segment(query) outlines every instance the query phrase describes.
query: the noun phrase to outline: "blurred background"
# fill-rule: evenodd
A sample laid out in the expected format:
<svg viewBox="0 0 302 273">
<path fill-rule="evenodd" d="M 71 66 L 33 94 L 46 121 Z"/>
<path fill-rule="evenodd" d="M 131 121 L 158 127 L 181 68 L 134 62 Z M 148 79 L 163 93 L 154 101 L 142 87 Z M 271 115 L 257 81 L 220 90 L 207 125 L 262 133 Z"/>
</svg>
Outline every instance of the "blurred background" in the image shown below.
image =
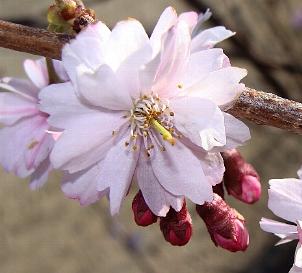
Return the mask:
<svg viewBox="0 0 302 273">
<path fill-rule="evenodd" d="M 250 125 L 253 139 L 241 150 L 248 161 L 254 164 L 261 176 L 263 187 L 263 195 L 260 201 L 252 206 L 243 204 L 231 198 L 226 199 L 246 217 L 250 234 L 250 248 L 244 253 L 230 253 L 214 246 L 207 232 L 204 224 L 197 216 L 192 205 L 191 212 L 194 224 L 194 233 L 190 243 L 183 248 L 173 247 L 166 243 L 157 224 L 147 228 L 137 227 L 133 220 L 131 208 L 132 197 L 137 191 L 132 191 L 119 216 L 112 218 L 108 215 L 108 209 L 106 200 L 85 208 L 64 197 L 59 188 L 59 174 L 53 174 L 45 187 L 37 192 L 29 191 L 28 181 L 21 180 L 0 170 L 0 273 L 90 273 L 94 272 L 155 273 L 245 273 L 288 272 L 293 260 L 295 243 L 274 247 L 277 238 L 261 231 L 258 222 L 262 216 L 273 217 L 267 208 L 267 182 L 269 178 L 296 177 L 296 172 L 302 162 L 301 137 L 271 128 Z M 250 87 L 274 93 L 281 96 L 302 101 L 302 0 L 147 0 L 143 1 L 129 0 L 86 0 L 86 6 L 95 9 L 97 17 L 112 27 L 119 20 L 131 17 L 139 19 L 150 33 L 163 9 L 169 5 L 174 6 L 179 13 L 188 10 L 204 11 L 209 7 L 214 14 L 208 25 L 224 25 L 238 33 L 235 37 L 220 45 L 231 59 L 234 65 L 247 68 L 250 73 L 244 82 Z M 49 0 L 0 0 L 0 19 L 38 27 L 46 27 L 46 9 L 53 2 Z M 21 65 L 24 59 L 36 57 L 0 48 L 0 76 L 25 76 Z"/>
</svg>

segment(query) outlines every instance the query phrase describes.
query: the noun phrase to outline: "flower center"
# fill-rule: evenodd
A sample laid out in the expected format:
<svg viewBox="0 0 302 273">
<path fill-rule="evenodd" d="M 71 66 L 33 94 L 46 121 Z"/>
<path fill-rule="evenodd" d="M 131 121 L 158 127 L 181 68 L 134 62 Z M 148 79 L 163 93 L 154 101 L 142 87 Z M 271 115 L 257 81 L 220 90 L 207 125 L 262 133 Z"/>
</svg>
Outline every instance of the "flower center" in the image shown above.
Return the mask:
<svg viewBox="0 0 302 273">
<path fill-rule="evenodd" d="M 154 147 L 154 141 L 161 146 L 161 150 L 165 150 L 162 140 L 166 141 L 173 145 L 175 144 L 175 140 L 174 135 L 175 135 L 174 126 L 174 114 L 169 108 L 168 101 L 161 100 L 156 94 L 142 96 L 134 101 L 133 106 L 131 110 L 129 119 L 131 128 L 131 137 L 129 142 L 125 142 L 127 147 L 132 141 L 134 142 L 133 149 L 136 150 L 136 146 L 135 144 L 137 137 L 142 136 L 146 150 L 148 155 L 150 155 L 149 153 Z M 157 132 L 162 135 L 162 139 L 158 139 L 157 134 L 154 133 Z"/>
</svg>

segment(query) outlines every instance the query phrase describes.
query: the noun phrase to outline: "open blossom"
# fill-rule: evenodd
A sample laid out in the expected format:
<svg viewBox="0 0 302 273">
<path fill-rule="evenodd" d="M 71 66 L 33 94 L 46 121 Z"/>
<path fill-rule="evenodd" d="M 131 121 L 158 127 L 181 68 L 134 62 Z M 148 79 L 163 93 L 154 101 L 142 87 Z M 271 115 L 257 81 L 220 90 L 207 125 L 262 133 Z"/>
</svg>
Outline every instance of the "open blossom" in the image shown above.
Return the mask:
<svg viewBox="0 0 302 273">
<path fill-rule="evenodd" d="M 54 142 L 52 138 L 46 131 L 49 126 L 47 122 L 48 115 L 40 111 L 38 107 L 38 95 L 41 89 L 45 87 L 49 84 L 48 75 L 45 60 L 26 60 L 24 63 L 25 70 L 30 80 L 26 80 L 8 77 L 0 79 L 0 88 L 6 92 L 0 92 L 0 124 L 6 125 L 0 131 L 0 144 L 1 148 L 0 159 L 0 163 L 6 171 L 11 172 L 20 177 L 24 178 L 31 175 L 31 181 L 30 188 L 35 189 L 40 187 L 47 181 L 48 173 L 52 169 L 49 159 L 49 154 Z M 56 61 L 55 66 L 58 73 L 64 80 L 68 77 L 64 72 L 60 62 Z"/>
<path fill-rule="evenodd" d="M 293 224 L 284 223 L 277 221 L 264 218 L 261 219 L 260 225 L 263 230 L 267 232 L 273 233 L 281 239 L 277 244 L 277 245 L 289 242 L 298 239 L 298 244 L 296 250 L 294 264 L 290 272 L 291 273 L 302 273 L 302 201 L 302 177 L 301 172 L 298 172 L 300 179 L 289 178 L 285 179 L 272 179 L 269 183 L 270 185 L 268 206 L 274 214 L 292 223 Z"/>
<path fill-rule="evenodd" d="M 111 31 L 101 22 L 90 26 L 79 34 L 74 41 L 63 48 L 62 60 L 71 82 L 48 86 L 40 94 L 42 110 L 50 114 L 49 123 L 63 132 L 57 141 L 51 154 L 51 161 L 54 167 L 67 171 L 63 183 L 62 188 L 67 197 L 79 200 L 82 205 L 91 204 L 103 196 L 109 196 L 111 213 L 117 213 L 134 177 L 149 208 L 156 216 L 165 216 L 171 207 L 177 211 L 181 210 L 185 196 L 198 205 L 213 199 L 212 187 L 223 180 L 224 166 L 220 152 L 241 145 L 250 137 L 248 128 L 241 122 L 223 111 L 228 106 L 240 95 L 244 86 L 240 81 L 246 74 L 246 70 L 233 67 L 221 49 L 212 48 L 216 43 L 234 34 L 222 27 L 205 30 L 201 29 L 200 22 L 205 19 L 194 13 L 186 13 L 178 16 L 172 8 L 166 8 L 149 39 L 142 25 L 134 19 L 120 22 Z"/>
</svg>

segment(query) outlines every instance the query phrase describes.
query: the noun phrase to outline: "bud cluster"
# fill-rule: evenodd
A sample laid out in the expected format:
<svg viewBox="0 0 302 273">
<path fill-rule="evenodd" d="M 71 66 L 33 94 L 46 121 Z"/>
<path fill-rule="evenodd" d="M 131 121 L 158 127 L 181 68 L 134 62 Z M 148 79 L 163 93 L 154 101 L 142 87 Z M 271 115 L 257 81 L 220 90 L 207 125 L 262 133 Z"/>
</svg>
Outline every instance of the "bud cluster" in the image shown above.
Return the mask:
<svg viewBox="0 0 302 273">
<path fill-rule="evenodd" d="M 76 0 L 56 0 L 55 4 L 49 7 L 48 11 L 48 15 L 49 29 L 51 31 L 63 33 L 78 33 L 84 28 L 91 23 L 95 22 L 95 14 L 93 10 L 85 7 L 82 1 Z"/>
<path fill-rule="evenodd" d="M 225 171 L 223 181 L 213 187 L 214 196 L 212 202 L 206 202 L 202 205 L 197 205 L 196 210 L 198 214 L 204 222 L 214 244 L 232 252 L 241 251 L 245 251 L 249 244 L 249 236 L 244 217 L 226 203 L 224 199 L 224 186 L 228 193 L 238 199 L 246 203 L 251 204 L 259 200 L 261 193 L 261 184 L 257 173 L 251 164 L 246 162 L 237 150 L 233 149 L 222 153 L 226 170 Z M 192 235 L 193 230 L 191 217 L 187 209 L 186 203 L 185 199 L 182 208 L 179 212 L 171 208 L 165 217 L 159 217 L 152 212 L 145 201 L 142 193 L 140 190 L 136 195 L 133 201 L 132 206 L 135 222 L 140 226 L 148 226 L 157 222 L 158 218 L 160 223 L 160 228 L 166 241 L 176 246 L 182 246 L 188 243 Z"/>
<path fill-rule="evenodd" d="M 143 196 L 140 190 L 134 198 L 132 204 L 132 208 L 134 215 L 134 219 L 137 225 L 145 227 L 157 222 L 157 218 L 160 218 L 160 228 L 163 234 L 165 239 L 173 245 L 178 246 L 182 246 L 188 243 L 192 235 L 192 222 L 191 217 L 187 209 L 185 201 L 184 201 L 182 209 L 178 212 L 171 208 L 165 217 L 158 217 L 150 210 L 143 197 Z"/>
</svg>

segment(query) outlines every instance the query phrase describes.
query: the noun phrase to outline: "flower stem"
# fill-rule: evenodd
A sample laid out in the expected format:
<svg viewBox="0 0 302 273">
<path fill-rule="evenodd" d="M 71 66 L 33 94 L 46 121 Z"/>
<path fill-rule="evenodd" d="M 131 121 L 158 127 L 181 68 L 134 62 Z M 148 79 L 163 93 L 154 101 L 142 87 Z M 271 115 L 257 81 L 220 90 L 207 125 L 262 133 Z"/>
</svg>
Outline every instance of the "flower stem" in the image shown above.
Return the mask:
<svg viewBox="0 0 302 273">
<path fill-rule="evenodd" d="M 55 70 L 54 65 L 52 59 L 51 59 L 47 57 L 46 58 L 46 62 L 47 68 L 49 79 L 49 84 L 61 83 L 63 82 L 57 74 Z"/>
</svg>

